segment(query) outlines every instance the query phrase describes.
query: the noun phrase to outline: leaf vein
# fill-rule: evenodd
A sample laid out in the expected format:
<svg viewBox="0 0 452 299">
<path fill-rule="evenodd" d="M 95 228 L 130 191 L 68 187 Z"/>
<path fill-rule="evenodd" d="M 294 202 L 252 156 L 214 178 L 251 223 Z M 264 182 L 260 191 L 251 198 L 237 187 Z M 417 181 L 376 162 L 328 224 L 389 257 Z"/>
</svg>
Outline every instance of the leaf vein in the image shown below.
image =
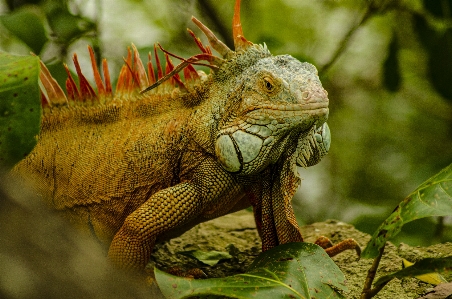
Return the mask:
<svg viewBox="0 0 452 299">
<path fill-rule="evenodd" d="M 445 188 L 440 184 L 439 183 L 439 188 L 452 199 L 452 194 L 450 194 L 450 193 L 445 190 L 447 189 L 443 189 Z"/>
<path fill-rule="evenodd" d="M 417 197 L 420 202 L 421 203 L 430 208 L 431 206 L 421 198 L 420 191 L 419 189 L 417 192 Z"/>
<path fill-rule="evenodd" d="M 306 299 L 306 297 L 305 297 L 294 289 L 286 284 L 285 284 L 280 281 L 268 278 L 265 277 L 248 274 L 241 274 L 241 276 L 245 276 L 255 278 L 266 280 L 273 282 L 277 284 L 279 284 L 284 287 L 287 288 L 296 294 L 301 298 Z"/>
<path fill-rule="evenodd" d="M 412 193 L 408 196 L 409 198 L 412 194 L 413 196 L 415 192 L 419 192 L 420 191 L 428 188 L 434 185 L 446 182 L 452 182 L 452 178 L 448 179 L 446 179 L 435 181 L 434 183 L 426 185 L 426 186 L 419 187 Z M 426 182 L 423 184 L 422 184 L 423 186 Z"/>
</svg>

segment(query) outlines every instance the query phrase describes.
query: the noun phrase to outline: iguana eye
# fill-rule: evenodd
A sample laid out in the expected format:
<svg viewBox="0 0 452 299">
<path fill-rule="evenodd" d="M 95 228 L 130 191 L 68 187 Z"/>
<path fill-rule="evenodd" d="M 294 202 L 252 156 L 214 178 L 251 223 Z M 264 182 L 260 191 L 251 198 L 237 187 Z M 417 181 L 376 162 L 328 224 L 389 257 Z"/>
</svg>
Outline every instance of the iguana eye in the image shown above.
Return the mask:
<svg viewBox="0 0 452 299">
<path fill-rule="evenodd" d="M 275 85 L 272 79 L 273 78 L 268 77 L 264 77 L 263 80 L 264 89 L 268 92 L 273 92 L 275 89 Z"/>
</svg>

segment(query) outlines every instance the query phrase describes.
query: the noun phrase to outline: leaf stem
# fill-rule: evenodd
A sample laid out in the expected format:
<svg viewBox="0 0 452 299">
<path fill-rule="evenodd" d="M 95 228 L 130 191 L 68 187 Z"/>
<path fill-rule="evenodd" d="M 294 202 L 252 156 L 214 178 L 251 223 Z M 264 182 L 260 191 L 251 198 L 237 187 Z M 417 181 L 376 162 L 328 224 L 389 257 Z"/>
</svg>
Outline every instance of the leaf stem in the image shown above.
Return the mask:
<svg viewBox="0 0 452 299">
<path fill-rule="evenodd" d="M 359 22 L 352 26 L 346 34 L 340 43 L 338 47 L 328 62 L 321 67 L 319 71 L 319 74 L 323 74 L 327 72 L 332 65 L 334 64 L 344 51 L 347 47 L 351 38 L 355 33 L 372 15 L 375 10 L 372 4 L 368 4 L 366 11 Z"/>
<path fill-rule="evenodd" d="M 371 289 L 372 284 L 375 278 L 378 267 L 383 254 L 384 253 L 384 249 L 386 244 L 385 244 L 380 248 L 379 253 L 379 255 L 375 258 L 370 269 L 368 270 L 368 274 L 361 294 L 360 299 L 369 299 L 375 296 L 387 283 L 387 282 L 380 285 L 373 289 Z"/>
<path fill-rule="evenodd" d="M 389 283 L 392 279 L 378 285 L 372 289 L 367 293 L 365 298 L 371 298 L 375 296 L 381 289 Z"/>
</svg>

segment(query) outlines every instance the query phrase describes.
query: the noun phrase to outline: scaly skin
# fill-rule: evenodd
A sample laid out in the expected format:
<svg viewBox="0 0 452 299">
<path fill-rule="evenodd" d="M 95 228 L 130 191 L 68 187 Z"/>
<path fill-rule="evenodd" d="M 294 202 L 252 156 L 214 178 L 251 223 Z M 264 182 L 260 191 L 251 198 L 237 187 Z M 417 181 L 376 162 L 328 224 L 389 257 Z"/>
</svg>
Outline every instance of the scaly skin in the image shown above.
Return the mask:
<svg viewBox="0 0 452 299">
<path fill-rule="evenodd" d="M 108 256 L 118 266 L 128 269 L 143 269 L 148 261 L 155 243 L 179 234 L 199 223 L 252 205 L 265 250 L 280 244 L 303 240 L 290 202 L 300 182 L 295 165 L 306 167 L 317 163 L 328 152 L 330 137 L 326 122 L 328 115 L 328 97 L 319 80 L 315 67 L 307 63 L 302 63 L 288 55 L 272 56 L 265 46 L 252 44 L 242 37 L 237 6 L 234 24 L 235 51 L 229 50 L 217 40 L 211 39 L 212 47 L 222 54 L 223 58 L 215 57 L 207 52 L 190 62 L 208 60 L 215 70 L 205 78 L 197 78 L 197 73 L 192 73 L 194 80 L 176 88 L 171 66 L 167 70 L 167 75 L 155 84 L 165 83 L 149 92 L 138 94 L 137 87 L 145 87 L 142 82 L 154 83 L 147 79 L 141 61 L 128 59 L 129 67 L 123 68 L 115 96 L 110 95 L 96 77 L 99 95 L 92 95 L 82 79 L 79 91 L 69 82 L 68 98 L 76 98 L 80 92 L 80 101 L 68 105 L 44 68 L 42 77 L 48 98 L 38 142 L 33 152 L 17 165 L 12 172 L 31 184 L 44 199 L 56 209 L 64 211 L 110 246 Z M 190 72 L 185 72 L 185 78 L 190 78 Z"/>
</svg>

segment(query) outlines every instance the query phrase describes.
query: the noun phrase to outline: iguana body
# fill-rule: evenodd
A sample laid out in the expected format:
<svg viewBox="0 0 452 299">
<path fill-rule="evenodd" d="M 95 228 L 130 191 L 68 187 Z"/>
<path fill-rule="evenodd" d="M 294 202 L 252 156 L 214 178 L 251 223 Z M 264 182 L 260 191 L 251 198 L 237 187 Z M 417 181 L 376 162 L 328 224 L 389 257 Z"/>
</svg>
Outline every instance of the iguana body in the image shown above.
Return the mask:
<svg viewBox="0 0 452 299">
<path fill-rule="evenodd" d="M 32 153 L 17 165 L 13 171 L 32 184 L 39 194 L 57 209 L 65 211 L 104 242 L 111 243 L 108 255 L 113 262 L 124 268 L 142 269 L 148 261 L 155 242 L 177 235 L 196 224 L 252 205 L 265 250 L 282 243 L 303 241 L 290 202 L 300 182 L 295 165 L 309 166 L 318 162 L 329 148 L 329 131 L 325 123 L 328 115 L 328 98 L 312 65 L 300 62 L 288 55 L 272 56 L 266 47 L 250 43 L 242 35 L 239 17 L 239 2 L 237 0 L 234 21 L 235 51 L 230 50 L 214 37 L 212 33 L 195 19 L 196 24 L 206 33 L 211 44 L 223 57 L 216 57 L 195 38 L 203 53 L 195 56 L 174 67 L 167 56 L 166 77 L 161 73 L 159 61 L 157 65 L 160 80 L 154 81 L 154 72 L 151 66 L 147 77 L 135 48 L 133 60 L 130 50 L 126 66 L 122 69 L 115 95 L 111 94 L 108 71 L 104 63 L 105 84 L 101 80 L 93 59 L 93 66 L 98 93 L 94 92 L 82 75 L 75 57 L 76 66 L 81 88 L 76 87 L 70 77 L 67 83 L 69 102 L 45 68 L 40 78 L 46 88 L 45 111 L 38 143 Z M 202 60 L 208 61 L 214 70 L 208 77 L 198 76 L 190 64 L 198 64 Z M 156 86 L 163 82 L 159 87 L 141 94 L 137 92 L 149 84 Z M 185 84 L 175 74 L 184 68 Z"/>
</svg>

